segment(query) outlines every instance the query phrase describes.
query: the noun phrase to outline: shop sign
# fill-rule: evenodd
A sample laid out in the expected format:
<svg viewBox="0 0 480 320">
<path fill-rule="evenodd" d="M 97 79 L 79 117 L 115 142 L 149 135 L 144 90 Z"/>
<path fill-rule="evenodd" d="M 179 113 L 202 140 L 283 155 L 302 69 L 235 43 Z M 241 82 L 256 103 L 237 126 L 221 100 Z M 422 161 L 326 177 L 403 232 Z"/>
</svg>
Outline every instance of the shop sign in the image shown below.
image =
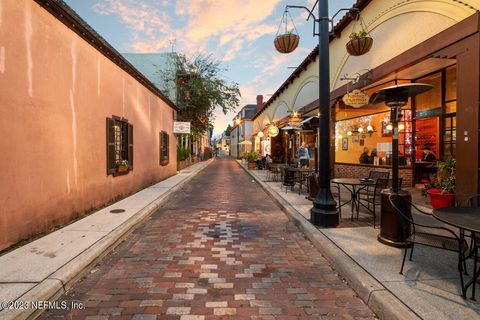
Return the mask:
<svg viewBox="0 0 480 320">
<path fill-rule="evenodd" d="M 342 99 L 345 104 L 351 106 L 355 108 L 359 108 L 368 104 L 369 102 L 369 95 L 359 90 L 352 90 L 354 91 L 348 93 L 344 95 Z"/>
<path fill-rule="evenodd" d="M 270 125 L 268 128 L 268 133 L 270 137 L 276 137 L 279 133 L 279 128 L 274 125 Z"/>
<path fill-rule="evenodd" d="M 191 124 L 190 122 L 180 122 L 174 121 L 173 132 L 176 133 L 190 134 L 190 130 Z"/>
</svg>

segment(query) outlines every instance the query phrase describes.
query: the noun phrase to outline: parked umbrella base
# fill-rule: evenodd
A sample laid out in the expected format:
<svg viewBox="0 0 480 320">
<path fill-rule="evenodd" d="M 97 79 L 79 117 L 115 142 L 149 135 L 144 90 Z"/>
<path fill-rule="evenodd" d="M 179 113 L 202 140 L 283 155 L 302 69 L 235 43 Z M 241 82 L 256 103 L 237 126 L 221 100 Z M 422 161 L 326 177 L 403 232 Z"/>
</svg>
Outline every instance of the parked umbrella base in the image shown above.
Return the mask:
<svg viewBox="0 0 480 320">
<path fill-rule="evenodd" d="M 386 245 L 394 247 L 405 247 L 405 237 L 410 235 L 410 225 L 405 225 L 406 229 L 404 232 L 403 225 L 401 219 L 392 206 L 389 200 L 389 195 L 395 194 L 400 198 L 404 198 L 411 201 L 411 194 L 404 190 L 400 190 L 394 193 L 391 189 L 384 189 L 381 193 L 381 215 L 380 232 L 377 238 L 378 241 Z M 411 211 L 411 207 L 408 201 L 397 201 L 396 206 L 408 216 Z"/>
</svg>

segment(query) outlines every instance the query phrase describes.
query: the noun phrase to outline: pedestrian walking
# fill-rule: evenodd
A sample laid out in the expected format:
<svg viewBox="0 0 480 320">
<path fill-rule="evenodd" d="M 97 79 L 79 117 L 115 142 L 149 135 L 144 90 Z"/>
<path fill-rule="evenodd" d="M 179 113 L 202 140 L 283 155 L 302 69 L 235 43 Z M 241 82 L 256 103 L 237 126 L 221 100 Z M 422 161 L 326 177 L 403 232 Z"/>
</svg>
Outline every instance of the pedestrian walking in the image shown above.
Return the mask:
<svg viewBox="0 0 480 320">
<path fill-rule="evenodd" d="M 307 167 L 308 167 L 309 163 L 309 151 L 304 142 L 301 146 L 298 150 L 297 153 L 297 155 L 300 161 L 300 165 L 302 168 Z"/>
</svg>

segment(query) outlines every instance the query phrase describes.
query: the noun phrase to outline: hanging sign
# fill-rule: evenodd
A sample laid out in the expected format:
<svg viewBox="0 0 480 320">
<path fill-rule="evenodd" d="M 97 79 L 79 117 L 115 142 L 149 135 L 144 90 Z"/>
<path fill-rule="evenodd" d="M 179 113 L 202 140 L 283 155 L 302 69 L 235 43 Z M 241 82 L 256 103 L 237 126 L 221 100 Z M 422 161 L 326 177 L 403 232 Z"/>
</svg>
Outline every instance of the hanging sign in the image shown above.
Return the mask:
<svg viewBox="0 0 480 320">
<path fill-rule="evenodd" d="M 279 133 L 279 128 L 274 125 L 270 125 L 268 128 L 268 133 L 270 137 L 276 137 Z"/>
<path fill-rule="evenodd" d="M 369 102 L 369 95 L 359 90 L 352 90 L 354 91 L 348 93 L 344 95 L 342 99 L 345 104 L 351 106 L 355 108 L 359 108 L 368 104 Z"/>
<path fill-rule="evenodd" d="M 190 134 L 190 130 L 191 124 L 190 122 L 180 122 L 174 121 L 173 132 L 176 133 Z"/>
</svg>

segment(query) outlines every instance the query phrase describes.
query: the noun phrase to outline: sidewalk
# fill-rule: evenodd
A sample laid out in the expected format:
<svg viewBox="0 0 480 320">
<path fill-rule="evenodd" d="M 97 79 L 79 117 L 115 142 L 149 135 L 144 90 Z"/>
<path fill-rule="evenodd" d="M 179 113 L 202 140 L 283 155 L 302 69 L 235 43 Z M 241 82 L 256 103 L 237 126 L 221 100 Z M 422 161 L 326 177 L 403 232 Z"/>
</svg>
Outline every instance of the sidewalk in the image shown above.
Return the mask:
<svg viewBox="0 0 480 320">
<path fill-rule="evenodd" d="M 0 302 L 16 301 L 16 308 L 0 310 L 0 319 L 24 319 L 35 316 L 40 310 L 31 307 L 31 302 L 46 301 L 53 301 L 64 293 L 68 288 L 85 274 L 98 261 L 112 250 L 136 227 L 164 204 L 170 195 L 179 189 L 199 172 L 211 163 L 212 160 L 198 163 L 182 170 L 178 174 L 140 191 L 135 194 L 96 212 L 76 222 L 25 245 L 0 257 Z"/>
<path fill-rule="evenodd" d="M 381 319 L 430 319 L 434 320 L 453 319 L 480 319 L 480 303 L 470 299 L 464 300 L 461 296 L 459 276 L 456 267 L 457 256 L 453 253 L 416 245 L 413 261 L 406 260 L 404 275 L 399 274 L 404 249 L 393 248 L 382 244 L 376 240 L 379 229 L 373 229 L 373 224 L 365 222 L 365 216 L 371 223 L 371 215 L 360 212 L 360 223 L 351 223 L 349 207 L 342 211 L 343 217 L 338 228 L 316 228 L 309 221 L 312 202 L 306 199 L 304 193 L 299 195 L 297 190 L 286 193 L 279 182 L 266 182 L 266 171 L 248 170 L 242 166 L 276 201 L 299 225 L 315 246 L 319 248 L 337 271 L 343 276 L 357 293 Z M 420 205 L 424 210 L 430 210 L 424 200 L 419 197 Z M 470 274 L 473 267 L 467 264 Z"/>
</svg>

